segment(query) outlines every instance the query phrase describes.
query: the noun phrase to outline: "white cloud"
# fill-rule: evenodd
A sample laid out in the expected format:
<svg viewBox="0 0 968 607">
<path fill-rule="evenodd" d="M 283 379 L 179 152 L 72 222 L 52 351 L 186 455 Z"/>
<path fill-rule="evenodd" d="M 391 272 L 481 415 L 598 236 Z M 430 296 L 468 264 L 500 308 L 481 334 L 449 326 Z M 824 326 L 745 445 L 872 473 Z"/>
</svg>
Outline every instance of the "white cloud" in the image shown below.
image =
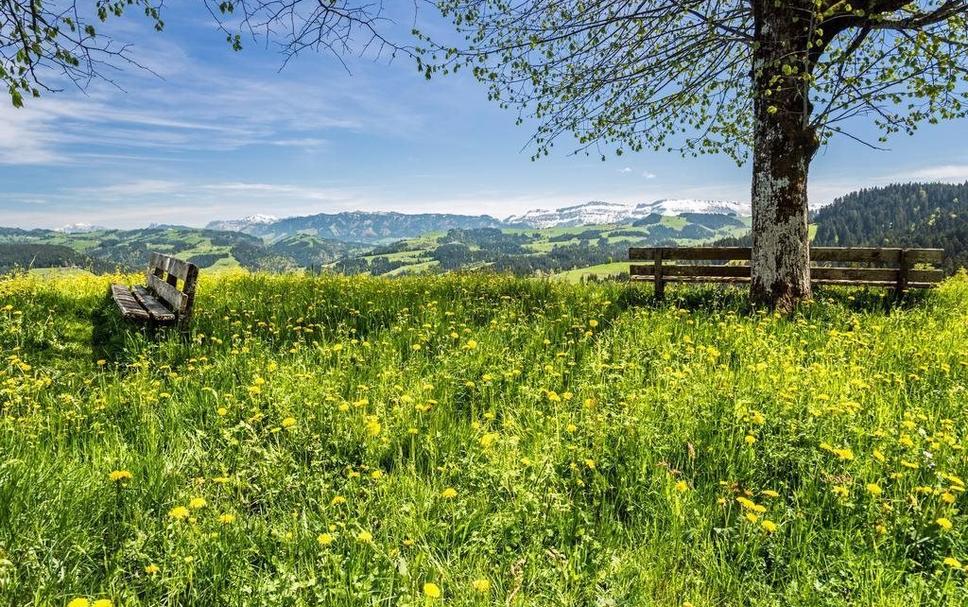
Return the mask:
<svg viewBox="0 0 968 607">
<path fill-rule="evenodd" d="M 657 176 L 655 174 L 648 171 L 644 171 L 642 174 L 643 177 L 647 179 L 653 179 Z"/>
<path fill-rule="evenodd" d="M 624 167 L 619 169 L 616 171 L 622 174 L 627 174 L 632 172 L 634 170 L 630 167 Z"/>
</svg>

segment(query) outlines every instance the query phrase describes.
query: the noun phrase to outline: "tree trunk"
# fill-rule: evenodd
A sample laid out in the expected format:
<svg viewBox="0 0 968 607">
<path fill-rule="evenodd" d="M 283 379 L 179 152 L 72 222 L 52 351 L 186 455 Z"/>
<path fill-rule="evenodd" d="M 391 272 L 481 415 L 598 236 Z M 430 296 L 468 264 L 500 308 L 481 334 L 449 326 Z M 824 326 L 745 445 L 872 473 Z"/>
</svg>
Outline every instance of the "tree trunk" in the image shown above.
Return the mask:
<svg viewBox="0 0 968 607">
<path fill-rule="evenodd" d="M 811 26 L 803 16 L 811 14 L 812 2 L 775 2 L 771 0 L 754 0 L 754 35 L 758 44 L 754 50 L 753 86 L 754 102 L 754 138 L 753 142 L 751 298 L 756 303 L 788 311 L 800 301 L 810 297 L 807 179 L 809 164 L 818 147 L 816 133 L 810 125 L 811 108 L 807 80 L 804 76 Z"/>
</svg>

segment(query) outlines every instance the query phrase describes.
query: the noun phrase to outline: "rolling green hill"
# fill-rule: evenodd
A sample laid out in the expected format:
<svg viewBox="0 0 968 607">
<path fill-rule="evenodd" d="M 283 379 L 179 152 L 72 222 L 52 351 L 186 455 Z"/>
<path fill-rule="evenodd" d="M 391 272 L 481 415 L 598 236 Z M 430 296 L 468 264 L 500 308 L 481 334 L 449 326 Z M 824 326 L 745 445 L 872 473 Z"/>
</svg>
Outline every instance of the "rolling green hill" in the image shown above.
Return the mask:
<svg viewBox="0 0 968 607">
<path fill-rule="evenodd" d="M 56 267 L 68 265 L 91 268 L 96 272 L 139 269 L 145 264 L 149 252 L 156 251 L 183 258 L 204 268 L 222 268 L 243 267 L 255 270 L 282 271 L 327 263 L 344 256 L 357 253 L 368 248 L 362 245 L 301 235 L 284 238 L 269 245 L 260 238 L 243 233 L 173 226 L 157 226 L 133 230 L 102 230 L 79 233 L 66 233 L 49 230 L 24 230 L 13 228 L 0 228 L 0 244 L 5 245 L 4 259 L 21 260 L 17 266 L 26 267 L 24 260 L 35 259 L 31 267 Z M 41 250 L 46 252 L 42 255 L 36 255 Z"/>
<path fill-rule="evenodd" d="M 566 271 L 571 279 L 582 279 L 582 268 L 591 268 L 586 275 L 603 276 L 621 272 L 622 268 L 614 263 L 626 260 L 629 246 L 694 245 L 730 236 L 739 236 L 749 230 L 749 219 L 721 215 L 685 214 L 680 216 L 651 216 L 637 225 L 615 225 L 560 227 L 540 229 L 508 228 L 453 229 L 443 233 L 437 232 L 375 248 L 364 255 L 343 259 L 331 265 L 331 269 L 344 273 L 367 273 L 375 275 L 393 275 L 480 269 L 509 272 L 518 275 L 548 275 Z M 613 264 L 606 271 L 603 265 Z"/>
</svg>

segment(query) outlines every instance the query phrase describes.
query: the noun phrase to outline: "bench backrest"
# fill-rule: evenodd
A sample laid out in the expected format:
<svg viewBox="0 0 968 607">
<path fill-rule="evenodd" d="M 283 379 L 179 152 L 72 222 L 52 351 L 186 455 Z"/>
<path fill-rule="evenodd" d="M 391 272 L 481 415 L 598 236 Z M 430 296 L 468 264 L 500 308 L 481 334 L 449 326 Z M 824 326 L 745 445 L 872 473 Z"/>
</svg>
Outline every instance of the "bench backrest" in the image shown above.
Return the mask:
<svg viewBox="0 0 968 607">
<path fill-rule="evenodd" d="M 187 322 L 192 312 L 198 275 L 198 266 L 179 259 L 158 253 L 150 253 L 147 275 L 147 286 L 159 299 L 163 300 L 172 311 L 178 315 L 181 322 Z"/>
<path fill-rule="evenodd" d="M 859 247 L 811 247 L 811 282 L 818 284 L 893 286 L 899 289 L 931 287 L 943 280 L 943 271 L 932 268 L 915 268 L 915 266 L 934 266 L 943 260 L 943 249 L 915 249 Z M 751 247 L 674 247 L 634 248 L 629 249 L 629 260 L 653 261 L 649 265 L 630 265 L 630 275 L 632 279 L 680 282 L 749 282 Z M 680 261 L 720 262 L 718 264 L 679 264 Z"/>
</svg>

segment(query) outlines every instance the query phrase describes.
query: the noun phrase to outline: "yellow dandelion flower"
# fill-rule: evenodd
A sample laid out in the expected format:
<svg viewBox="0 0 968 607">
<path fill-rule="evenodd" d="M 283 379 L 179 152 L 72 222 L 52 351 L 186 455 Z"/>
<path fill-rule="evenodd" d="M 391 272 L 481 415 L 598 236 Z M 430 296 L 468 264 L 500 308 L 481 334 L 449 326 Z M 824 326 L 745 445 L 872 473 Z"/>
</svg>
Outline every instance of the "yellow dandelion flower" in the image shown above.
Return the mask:
<svg viewBox="0 0 968 607">
<path fill-rule="evenodd" d="M 333 497 L 331 501 L 331 505 L 334 506 L 340 505 L 346 503 L 346 499 L 343 497 L 338 495 Z"/>
<path fill-rule="evenodd" d="M 432 599 L 438 599 L 442 597 L 442 592 L 439 586 L 432 582 L 428 582 L 423 585 L 423 591 L 426 596 Z"/>
<path fill-rule="evenodd" d="M 148 564 L 144 569 L 145 573 L 149 575 L 154 575 L 158 573 L 160 569 L 157 565 L 153 564 Z"/>
<path fill-rule="evenodd" d="M 201 497 L 194 497 L 189 503 L 189 507 L 192 509 L 199 509 L 204 508 L 207 504 L 206 498 Z"/>
<path fill-rule="evenodd" d="M 778 525 L 774 522 L 768 519 L 764 519 L 761 523 L 761 528 L 768 533 L 773 533 L 778 529 Z"/>
<path fill-rule="evenodd" d="M 952 493 L 948 492 L 943 492 L 940 497 L 943 501 L 948 504 L 954 503 L 956 499 Z"/>
<path fill-rule="evenodd" d="M 190 513 L 187 507 L 181 506 L 176 506 L 169 511 L 168 516 L 176 520 L 182 520 L 188 518 Z"/>
<path fill-rule="evenodd" d="M 220 515 L 218 520 L 223 524 L 230 524 L 234 523 L 237 519 L 236 515 L 231 513 L 225 513 Z"/>
<path fill-rule="evenodd" d="M 373 537 L 371 533 L 366 530 L 362 530 L 357 534 L 356 539 L 363 543 L 369 543 L 373 541 Z"/>
<path fill-rule="evenodd" d="M 920 468 L 919 464 L 906 460 L 901 460 L 901 462 L 900 462 L 902 466 L 911 469 L 916 470 Z"/>
<path fill-rule="evenodd" d="M 500 435 L 496 432 L 489 432 L 482 435 L 479 442 L 481 446 L 485 449 L 492 447 L 497 441 Z"/>
<path fill-rule="evenodd" d="M 457 491 L 452 487 L 447 487 L 440 494 L 442 498 L 447 499 L 454 499 L 457 495 Z"/>
<path fill-rule="evenodd" d="M 675 485 L 675 491 L 682 493 L 689 491 L 689 487 L 687 482 L 683 480 L 678 480 Z"/>
<path fill-rule="evenodd" d="M 384 473 L 380 470 L 373 470 L 370 475 L 373 480 L 379 480 L 384 477 Z"/>
<path fill-rule="evenodd" d="M 747 512 L 744 517 L 751 523 L 755 523 L 759 520 L 759 516 L 751 512 Z"/>
<path fill-rule="evenodd" d="M 90 603 L 87 598 L 79 597 L 73 599 L 67 603 L 67 607 L 90 607 Z"/>
<path fill-rule="evenodd" d="M 838 497 L 844 499 L 848 497 L 850 492 L 848 488 L 843 485 L 837 485 L 832 488 L 832 492 Z"/>
<path fill-rule="evenodd" d="M 949 567 L 956 569 L 962 569 L 962 563 L 956 558 L 948 556 L 943 560 L 943 564 Z"/>
<path fill-rule="evenodd" d="M 752 445 L 757 442 L 757 438 L 753 435 L 749 434 L 745 436 L 744 441 L 745 441 L 747 445 Z"/>
<path fill-rule="evenodd" d="M 322 546 L 328 546 L 332 544 L 334 540 L 334 536 L 329 533 L 326 532 L 319 534 L 317 538 L 317 542 Z"/>
<path fill-rule="evenodd" d="M 465 348 L 469 350 L 473 350 L 477 348 L 478 344 L 475 340 L 471 339 L 466 342 L 465 347 Z"/>
<path fill-rule="evenodd" d="M 486 593 L 490 591 L 491 585 L 489 581 L 485 578 L 480 578 L 473 580 L 472 585 L 473 589 L 479 593 Z"/>
<path fill-rule="evenodd" d="M 225 407 L 219 407 L 216 412 L 219 416 L 223 416 L 227 415 L 228 411 L 229 410 Z"/>
<path fill-rule="evenodd" d="M 866 485 L 867 491 L 872 495 L 876 496 L 880 496 L 882 493 L 882 488 L 878 485 L 874 483 L 870 483 Z"/>
<path fill-rule="evenodd" d="M 126 470 L 113 470 L 109 475 L 110 480 L 114 482 L 128 481 L 132 479 L 133 475 L 130 471 Z"/>
<path fill-rule="evenodd" d="M 576 425 L 572 423 L 569 423 L 566 427 L 566 431 L 570 433 L 575 433 L 578 429 Z"/>
<path fill-rule="evenodd" d="M 367 432 L 369 435 L 374 437 L 379 435 L 382 430 L 382 426 L 377 417 L 372 415 L 366 417 L 366 421 L 365 423 Z"/>
<path fill-rule="evenodd" d="M 945 517 L 941 517 L 935 521 L 938 526 L 943 530 L 947 531 L 952 529 L 953 525 L 951 521 Z"/>
<path fill-rule="evenodd" d="M 282 420 L 281 424 L 283 428 L 291 428 L 296 426 L 297 422 L 296 418 L 292 417 L 287 417 Z"/>
<path fill-rule="evenodd" d="M 777 498 L 779 497 L 779 493 L 777 491 L 773 490 L 763 490 L 762 492 L 761 490 L 761 495 L 771 498 Z"/>
<path fill-rule="evenodd" d="M 113 607 L 113 602 L 109 599 L 99 599 L 92 602 L 92 607 Z"/>
<path fill-rule="evenodd" d="M 584 462 L 587 467 L 592 470 L 596 469 L 596 464 L 595 460 L 591 459 L 585 459 Z"/>
</svg>

